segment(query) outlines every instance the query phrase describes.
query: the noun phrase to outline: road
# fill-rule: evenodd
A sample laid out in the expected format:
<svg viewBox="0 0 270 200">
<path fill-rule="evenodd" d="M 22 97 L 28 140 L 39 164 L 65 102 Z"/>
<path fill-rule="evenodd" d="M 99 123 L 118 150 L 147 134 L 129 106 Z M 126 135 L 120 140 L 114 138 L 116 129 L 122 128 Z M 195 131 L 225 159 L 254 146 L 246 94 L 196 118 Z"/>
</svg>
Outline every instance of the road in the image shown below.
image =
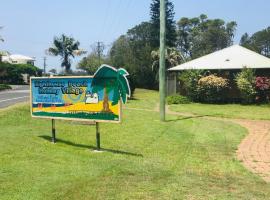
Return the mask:
<svg viewBox="0 0 270 200">
<path fill-rule="evenodd" d="M 3 108 L 13 105 L 17 103 L 22 102 L 29 101 L 29 86 L 27 85 L 24 85 L 20 86 L 12 86 L 13 89 L 11 90 L 1 91 L 0 94 L 0 109 Z"/>
</svg>

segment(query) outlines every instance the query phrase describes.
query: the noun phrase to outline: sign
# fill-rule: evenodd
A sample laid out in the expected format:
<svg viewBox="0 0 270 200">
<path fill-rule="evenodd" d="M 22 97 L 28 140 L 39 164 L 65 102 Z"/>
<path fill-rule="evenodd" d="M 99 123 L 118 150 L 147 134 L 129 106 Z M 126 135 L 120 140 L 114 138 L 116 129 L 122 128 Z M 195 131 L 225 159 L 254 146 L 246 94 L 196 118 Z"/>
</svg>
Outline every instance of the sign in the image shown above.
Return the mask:
<svg viewBox="0 0 270 200">
<path fill-rule="evenodd" d="M 108 77 L 96 76 L 97 72 L 93 77 L 54 77 L 48 78 L 44 77 L 36 78 L 32 77 L 30 81 L 31 85 L 31 113 L 33 117 L 56 119 L 79 120 L 85 121 L 106 122 L 121 122 L 121 103 L 119 95 L 119 90 L 117 87 L 117 78 L 112 76 Z"/>
</svg>

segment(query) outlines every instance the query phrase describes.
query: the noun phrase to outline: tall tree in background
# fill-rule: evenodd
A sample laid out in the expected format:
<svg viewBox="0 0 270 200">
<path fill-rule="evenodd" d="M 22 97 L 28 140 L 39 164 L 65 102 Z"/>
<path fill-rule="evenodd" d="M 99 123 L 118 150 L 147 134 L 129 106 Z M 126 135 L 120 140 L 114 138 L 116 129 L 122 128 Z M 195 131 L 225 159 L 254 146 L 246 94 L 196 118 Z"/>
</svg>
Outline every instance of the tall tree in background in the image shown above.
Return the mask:
<svg viewBox="0 0 270 200">
<path fill-rule="evenodd" d="M 70 57 L 74 57 L 73 58 L 77 55 L 80 55 L 85 53 L 86 52 L 80 49 L 79 48 L 80 43 L 73 38 L 67 36 L 63 34 L 59 37 L 55 37 L 53 41 L 53 46 L 47 50 L 48 54 L 55 56 L 61 56 L 62 62 L 61 61 L 61 66 L 65 68 L 66 73 L 70 72 L 71 68 L 71 61 Z"/>
<path fill-rule="evenodd" d="M 151 44 L 154 49 L 159 47 L 159 43 L 160 23 L 160 0 L 152 0 L 152 2 L 150 6 L 151 26 Z M 176 37 L 176 24 L 174 18 L 175 13 L 174 12 L 174 6 L 172 2 L 168 0 L 165 0 L 166 14 L 166 46 L 171 47 L 175 47 Z"/>
<path fill-rule="evenodd" d="M 251 37 L 246 33 L 241 37 L 240 44 L 241 45 L 252 50 L 257 52 L 265 56 L 270 57 L 270 27 L 266 28 L 253 34 Z"/>
<path fill-rule="evenodd" d="M 187 18 L 185 17 L 180 19 L 178 23 L 178 35 L 177 48 L 182 52 L 183 52 L 186 57 L 191 59 L 199 57 L 205 55 L 232 45 L 235 31 L 237 25 L 234 21 L 226 23 L 221 19 L 209 19 L 204 13 L 198 17 L 192 18 Z"/>
<path fill-rule="evenodd" d="M 128 31 L 127 34 L 120 37 L 114 42 L 110 51 L 110 56 L 111 64 L 115 67 L 119 68 L 120 67 L 124 67 L 129 72 L 130 76 L 129 77 L 131 89 L 135 83 L 137 87 L 149 88 L 154 89 L 152 88 L 157 88 L 157 83 L 155 79 L 155 75 L 152 71 L 151 67 L 152 63 L 151 56 L 151 51 L 154 49 L 151 45 L 151 32 L 150 34 L 151 27 L 151 23 L 147 22 L 142 22 L 141 24 L 137 25 Z"/>
<path fill-rule="evenodd" d="M 99 67 L 100 67 L 100 65 L 105 63 L 109 64 L 109 60 L 103 53 L 104 48 L 102 46 L 102 50 L 100 47 L 99 49 L 99 44 L 96 44 L 91 46 L 92 50 L 89 55 L 88 55 L 81 60 L 78 64 L 77 68 L 80 69 L 84 70 L 89 74 L 94 74 Z"/>
</svg>

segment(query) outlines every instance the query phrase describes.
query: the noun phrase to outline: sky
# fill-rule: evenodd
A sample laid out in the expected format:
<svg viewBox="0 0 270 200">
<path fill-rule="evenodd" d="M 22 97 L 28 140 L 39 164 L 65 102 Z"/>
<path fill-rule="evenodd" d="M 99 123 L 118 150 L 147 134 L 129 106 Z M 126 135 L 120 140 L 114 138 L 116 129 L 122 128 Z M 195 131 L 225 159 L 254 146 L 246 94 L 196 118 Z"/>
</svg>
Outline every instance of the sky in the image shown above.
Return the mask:
<svg viewBox="0 0 270 200">
<path fill-rule="evenodd" d="M 99 41 L 104 43 L 108 51 L 113 42 L 121 35 L 126 33 L 127 30 L 144 21 L 149 21 L 150 18 L 149 11 L 151 0 L 56 0 L 48 0 L 44 1 L 30 0 L 3 0 L 1 3 L 0 24 L 3 28 L 0 32 L 5 41 L 0 43 L 0 50 L 6 50 L 13 54 L 20 54 L 36 58 L 35 65 L 43 69 L 43 57 L 47 56 L 47 70 L 54 68 L 60 71 L 60 57 L 49 56 L 45 54 L 45 50 L 52 46 L 53 37 L 63 34 L 73 37 L 80 42 L 82 48 L 91 52 L 91 46 Z M 270 0 L 170 0 L 174 3 L 175 17 L 176 22 L 182 17 L 196 17 L 203 13 L 207 15 L 209 19 L 218 18 L 225 20 L 225 22 L 234 21 L 238 24 L 234 42 L 239 43 L 241 36 L 246 32 L 250 34 L 270 26 Z M 83 57 L 78 57 L 71 62 L 74 70 L 78 62 Z"/>
</svg>

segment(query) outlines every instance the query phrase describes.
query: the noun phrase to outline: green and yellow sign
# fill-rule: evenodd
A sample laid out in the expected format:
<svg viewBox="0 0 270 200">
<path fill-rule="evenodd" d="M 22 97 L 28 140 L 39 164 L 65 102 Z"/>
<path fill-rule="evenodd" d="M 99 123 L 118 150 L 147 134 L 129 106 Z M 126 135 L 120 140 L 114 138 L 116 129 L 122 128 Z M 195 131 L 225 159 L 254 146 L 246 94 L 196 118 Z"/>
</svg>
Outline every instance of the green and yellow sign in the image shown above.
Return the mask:
<svg viewBox="0 0 270 200">
<path fill-rule="evenodd" d="M 126 77 L 128 74 L 126 70 L 121 68 L 120 69 L 116 69 L 107 65 L 102 65 L 93 76 L 75 77 L 50 77 L 31 78 L 31 113 L 33 117 L 76 120 L 102 122 L 121 122 L 121 102 L 126 103 L 127 99 L 130 95 L 130 89 L 128 81 Z"/>
</svg>

